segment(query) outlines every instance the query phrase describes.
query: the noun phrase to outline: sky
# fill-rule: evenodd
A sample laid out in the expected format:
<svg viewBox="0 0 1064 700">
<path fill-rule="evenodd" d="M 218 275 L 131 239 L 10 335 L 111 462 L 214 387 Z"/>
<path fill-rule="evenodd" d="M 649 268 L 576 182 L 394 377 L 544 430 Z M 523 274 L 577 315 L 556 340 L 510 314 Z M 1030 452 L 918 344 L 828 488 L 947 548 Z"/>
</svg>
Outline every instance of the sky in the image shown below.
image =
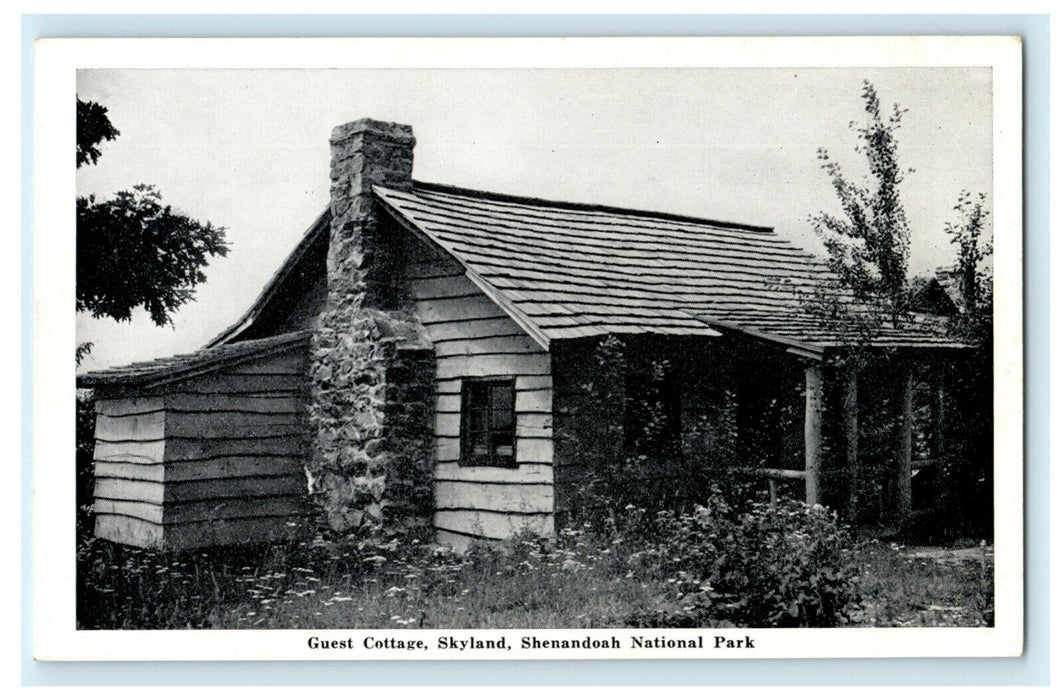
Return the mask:
<svg viewBox="0 0 1064 700">
<path fill-rule="evenodd" d="M 900 189 L 912 232 L 910 273 L 926 273 L 956 256 L 943 230 L 961 191 L 986 192 L 992 203 L 991 73 L 989 68 L 644 69 L 80 70 L 77 76 L 77 97 L 102 103 L 121 136 L 102 145 L 99 163 L 77 169 L 77 194 L 105 198 L 141 182 L 158 186 L 164 202 L 193 218 L 226 228 L 230 252 L 204 269 L 208 280 L 196 288 L 196 298 L 173 314 L 173 326 L 155 327 L 142 309 L 124 323 L 77 314 L 77 341 L 94 343 L 79 372 L 196 350 L 239 318 L 328 202 L 329 133 L 335 125 L 363 117 L 411 124 L 416 138 L 415 179 L 512 194 L 677 213 L 768 226 L 815 253 L 820 250 L 808 217 L 838 208 L 829 180 L 815 155 L 824 146 L 853 180 L 863 178 L 868 170 L 849 122 L 863 119 L 862 80 L 874 83 L 885 109 L 897 102 L 906 110 L 898 136 L 900 164 L 912 170 Z"/>
</svg>

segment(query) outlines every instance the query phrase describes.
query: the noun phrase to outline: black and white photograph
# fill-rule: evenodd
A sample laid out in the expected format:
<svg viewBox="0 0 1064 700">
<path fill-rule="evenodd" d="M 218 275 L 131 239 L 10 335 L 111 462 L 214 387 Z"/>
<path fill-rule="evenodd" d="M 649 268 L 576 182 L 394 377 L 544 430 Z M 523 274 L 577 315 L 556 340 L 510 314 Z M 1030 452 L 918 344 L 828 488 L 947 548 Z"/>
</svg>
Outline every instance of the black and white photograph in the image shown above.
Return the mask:
<svg viewBox="0 0 1064 700">
<path fill-rule="evenodd" d="M 54 202 L 73 225 L 74 344 L 68 345 L 75 443 L 48 479 L 70 481 L 65 549 L 51 554 L 72 577 L 73 633 L 95 631 L 299 631 L 298 659 L 418 653 L 430 658 L 520 658 L 522 654 L 710 657 L 722 653 L 770 654 L 774 631 L 839 628 L 847 634 L 886 628 L 1022 636 L 1022 413 L 1015 394 L 1020 318 L 1018 171 L 1003 185 L 1001 86 L 1020 77 L 979 62 L 861 60 L 850 63 L 476 67 L 142 67 L 78 66 L 67 100 L 75 202 Z M 873 636 L 847 652 L 842 636 L 832 655 L 900 655 L 906 650 Z M 995 51 L 1011 56 L 1007 38 L 984 38 Z"/>
</svg>

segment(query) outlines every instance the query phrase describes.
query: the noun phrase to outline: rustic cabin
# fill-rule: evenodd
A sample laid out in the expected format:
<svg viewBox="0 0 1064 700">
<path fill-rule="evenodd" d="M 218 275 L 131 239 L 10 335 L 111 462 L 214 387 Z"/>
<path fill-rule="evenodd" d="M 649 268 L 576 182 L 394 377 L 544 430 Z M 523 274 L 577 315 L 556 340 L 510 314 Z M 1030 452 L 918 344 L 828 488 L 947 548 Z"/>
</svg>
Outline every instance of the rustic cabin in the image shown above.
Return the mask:
<svg viewBox="0 0 1064 700">
<path fill-rule="evenodd" d="M 612 207 L 540 200 L 419 182 L 412 179 L 414 138 L 410 127 L 365 119 L 340 126 L 332 132 L 331 202 L 245 314 L 198 353 L 82 375 L 78 385 L 96 390 L 96 531 L 99 536 L 139 546 L 186 547 L 277 539 L 301 514 L 314 512 L 338 530 L 423 531 L 456 547 L 526 531 L 547 535 L 608 497 L 670 503 L 702 499 L 710 483 L 751 483 L 769 498 L 789 495 L 838 507 L 848 518 L 905 518 L 914 506 L 914 486 L 934 492 L 934 467 L 944 454 L 941 362 L 963 349 L 932 316 L 909 315 L 879 323 L 861 337 L 862 369 L 855 368 L 853 332 L 819 312 L 815 303 L 841 292 L 827 265 L 767 227 Z"/>
</svg>

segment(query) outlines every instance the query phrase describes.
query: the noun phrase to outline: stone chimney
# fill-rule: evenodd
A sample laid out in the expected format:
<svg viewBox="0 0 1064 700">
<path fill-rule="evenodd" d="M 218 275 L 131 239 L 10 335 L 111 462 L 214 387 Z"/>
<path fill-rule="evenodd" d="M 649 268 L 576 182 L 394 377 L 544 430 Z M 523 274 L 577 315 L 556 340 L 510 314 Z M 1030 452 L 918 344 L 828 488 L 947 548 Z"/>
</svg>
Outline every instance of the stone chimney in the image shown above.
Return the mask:
<svg viewBox="0 0 1064 700">
<path fill-rule="evenodd" d="M 313 437 L 307 473 L 311 494 L 333 529 L 397 532 L 424 527 L 430 522 L 435 361 L 430 340 L 408 307 L 403 264 L 402 232 L 374 198 L 372 186 L 411 189 L 414 139 L 411 126 L 362 119 L 336 127 L 331 135 L 330 204 L 332 217 L 327 264 L 328 295 L 312 343 L 309 413 Z"/>
</svg>

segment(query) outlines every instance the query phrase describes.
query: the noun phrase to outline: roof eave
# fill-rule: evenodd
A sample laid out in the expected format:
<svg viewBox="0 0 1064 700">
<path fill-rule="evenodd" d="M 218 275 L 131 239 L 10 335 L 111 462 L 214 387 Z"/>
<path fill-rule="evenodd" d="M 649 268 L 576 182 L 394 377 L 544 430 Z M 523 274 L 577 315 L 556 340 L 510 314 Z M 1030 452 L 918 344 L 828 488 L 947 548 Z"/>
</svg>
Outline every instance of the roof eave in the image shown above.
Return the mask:
<svg viewBox="0 0 1064 700">
<path fill-rule="evenodd" d="M 284 352 L 307 342 L 311 334 L 309 331 L 299 331 L 277 337 L 275 342 L 266 343 L 252 351 L 234 356 L 224 355 L 204 361 L 196 362 L 190 360 L 188 364 L 175 368 L 163 368 L 137 376 L 124 377 L 120 376 L 109 377 L 105 374 L 118 370 L 103 370 L 96 372 L 91 372 L 76 376 L 76 383 L 79 388 L 93 389 L 114 388 L 134 388 L 140 390 L 152 389 L 212 373 L 223 367 L 231 367 Z M 201 353 L 210 348 L 205 348 L 198 351 Z"/>
</svg>

